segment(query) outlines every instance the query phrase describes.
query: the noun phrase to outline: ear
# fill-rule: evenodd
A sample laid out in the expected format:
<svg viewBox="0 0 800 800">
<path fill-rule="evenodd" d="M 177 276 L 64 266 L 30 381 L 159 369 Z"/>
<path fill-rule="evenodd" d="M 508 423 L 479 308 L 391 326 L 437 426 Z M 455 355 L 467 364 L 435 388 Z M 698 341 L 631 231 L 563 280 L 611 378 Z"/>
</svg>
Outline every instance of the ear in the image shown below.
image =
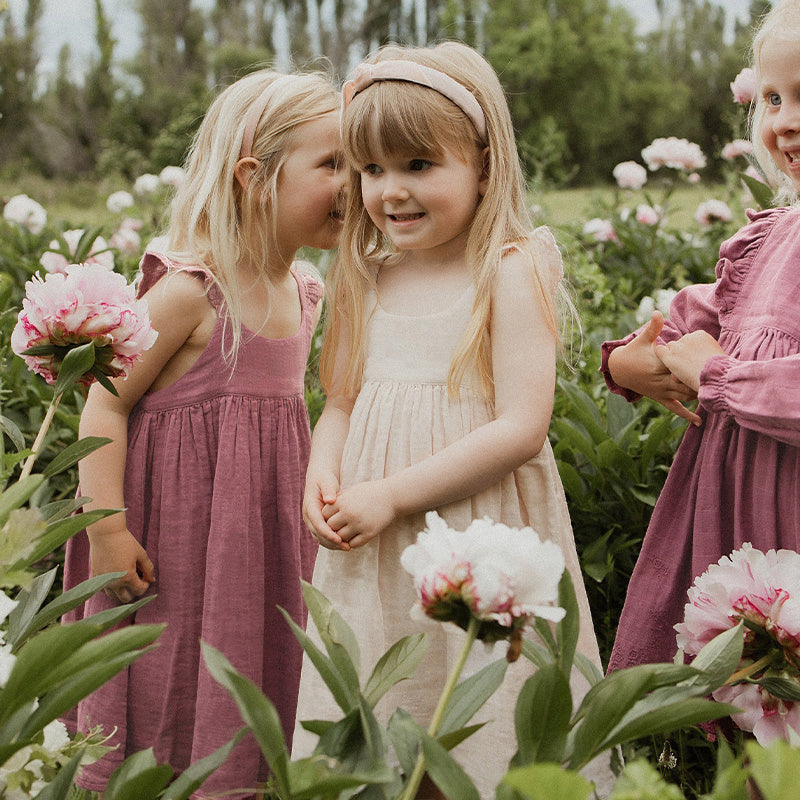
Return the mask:
<svg viewBox="0 0 800 800">
<path fill-rule="evenodd" d="M 253 174 L 258 167 L 260 162 L 255 157 L 247 157 L 239 160 L 235 166 L 234 171 L 235 177 L 242 189 L 247 189 L 250 180 Z"/>
<path fill-rule="evenodd" d="M 482 170 L 478 190 L 481 197 L 484 196 L 488 188 L 489 176 L 489 167 L 490 159 L 489 148 L 485 147 L 482 152 Z"/>
</svg>

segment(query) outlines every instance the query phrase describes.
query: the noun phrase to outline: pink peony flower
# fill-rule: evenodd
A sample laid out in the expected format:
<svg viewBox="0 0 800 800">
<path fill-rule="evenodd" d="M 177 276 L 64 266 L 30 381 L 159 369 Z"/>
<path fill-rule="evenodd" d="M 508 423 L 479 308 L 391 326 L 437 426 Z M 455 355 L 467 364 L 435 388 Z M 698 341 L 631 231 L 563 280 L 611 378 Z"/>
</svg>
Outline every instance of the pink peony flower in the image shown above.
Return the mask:
<svg viewBox="0 0 800 800">
<path fill-rule="evenodd" d="M 687 177 L 687 181 L 691 184 L 698 184 L 701 180 L 701 176 L 695 172 L 691 172 Z"/>
<path fill-rule="evenodd" d="M 704 167 L 706 163 L 706 159 L 699 146 L 685 139 L 674 137 L 658 138 L 642 151 L 642 158 L 652 172 L 663 166 L 689 172 Z"/>
<path fill-rule="evenodd" d="M 110 246 L 117 249 L 124 255 L 130 256 L 135 255 L 140 251 L 141 245 L 141 237 L 135 229 L 121 226 L 111 237 L 109 241 Z"/>
<path fill-rule="evenodd" d="M 598 242 L 617 241 L 618 239 L 611 221 L 599 218 L 594 218 L 587 221 L 584 225 L 582 230 L 584 236 L 588 237 Z"/>
<path fill-rule="evenodd" d="M 709 199 L 699 204 L 695 214 L 695 220 L 702 226 L 709 226 L 715 222 L 729 222 L 732 218 L 732 213 L 730 208 L 724 201 L 712 199 Z"/>
<path fill-rule="evenodd" d="M 734 102 L 744 105 L 749 105 L 753 100 L 756 89 L 756 78 L 754 70 L 750 68 L 743 68 L 730 85 L 733 96 Z"/>
<path fill-rule="evenodd" d="M 624 189 L 638 190 L 647 182 L 647 172 L 645 168 L 636 162 L 632 161 L 620 162 L 615 166 L 612 173 L 618 185 Z"/>
<path fill-rule="evenodd" d="M 558 585 L 565 566 L 563 555 L 554 543 L 541 540 L 531 528 L 516 529 L 485 519 L 473 521 L 464 532 L 452 531 L 435 511 L 426 514 L 427 529 L 418 535 L 417 543 L 406 548 L 401 555 L 401 564 L 413 577 L 420 600 L 416 610 L 438 621 L 451 621 L 466 629 L 470 616 L 483 622 L 477 638 L 490 642 L 507 638 L 515 631 L 532 624 L 536 617 L 558 622 L 566 612 L 558 606 Z"/>
<path fill-rule="evenodd" d="M 159 174 L 159 180 L 165 185 L 173 188 L 177 188 L 182 184 L 185 179 L 185 172 L 183 168 L 178 166 L 168 166 L 163 168 Z"/>
<path fill-rule="evenodd" d="M 663 210 L 657 207 L 655 208 L 645 204 L 641 204 L 637 206 L 635 219 L 641 224 L 652 226 L 658 224 L 662 218 Z"/>
<path fill-rule="evenodd" d="M 741 139 L 737 139 L 726 144 L 721 151 L 721 155 L 723 159 L 730 161 L 734 160 L 736 158 L 753 152 L 753 146 L 751 141 Z"/>
<path fill-rule="evenodd" d="M 55 384 L 62 359 L 71 347 L 94 342 L 97 348 L 94 370 L 111 377 L 126 376 L 131 366 L 155 341 L 158 333 L 151 327 L 146 301 L 136 299 L 134 287 L 127 284 L 125 278 L 96 264 L 68 265 L 64 273 L 49 273 L 44 280 L 37 274 L 26 285 L 26 296 L 11 338 L 12 350 L 23 358 L 30 369 L 43 376 L 48 383 Z M 90 372 L 80 378 L 83 385 L 89 385 L 95 378 Z M 42 348 L 44 352 L 26 355 L 27 349 Z"/>
<path fill-rule="evenodd" d="M 153 174 L 146 173 L 140 176 L 135 180 L 133 188 L 134 193 L 141 196 L 152 194 L 158 191 L 161 185 L 159 177 Z"/>
<path fill-rule="evenodd" d="M 782 700 L 772 696 L 759 685 L 746 683 L 720 687 L 711 694 L 716 701 L 741 707 L 743 712 L 731 715 L 731 719 L 742 730 L 752 732 L 760 745 L 767 746 L 776 739 L 790 740 L 789 728 L 796 734 L 800 736 L 800 704 Z"/>
<path fill-rule="evenodd" d="M 63 273 L 69 264 L 74 262 L 78 246 L 84 233 L 84 229 L 74 229 L 63 232 L 62 236 L 67 246 L 68 254 L 58 251 L 61 246 L 59 240 L 52 240 L 49 245 L 50 250 L 43 253 L 40 259 L 40 263 L 49 273 Z M 97 264 L 109 270 L 114 270 L 114 254 L 108 250 L 109 245 L 104 238 L 97 236 L 93 242 L 83 263 Z"/>
<path fill-rule="evenodd" d="M 3 217 L 8 220 L 27 229 L 34 234 L 40 234 L 46 224 L 47 216 L 45 209 L 37 202 L 23 193 L 10 198 L 3 210 Z"/>
<path fill-rule="evenodd" d="M 106 204 L 109 211 L 114 214 L 117 214 L 134 205 L 134 201 L 133 197 L 129 192 L 122 190 L 111 193 L 107 199 Z"/>
</svg>

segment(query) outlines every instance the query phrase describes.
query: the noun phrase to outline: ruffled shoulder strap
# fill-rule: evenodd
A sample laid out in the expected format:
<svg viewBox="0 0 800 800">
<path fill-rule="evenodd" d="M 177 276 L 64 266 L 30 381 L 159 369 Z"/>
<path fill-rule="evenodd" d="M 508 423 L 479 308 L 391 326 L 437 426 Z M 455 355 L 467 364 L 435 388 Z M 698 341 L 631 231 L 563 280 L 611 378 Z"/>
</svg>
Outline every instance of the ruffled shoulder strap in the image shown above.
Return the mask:
<svg viewBox="0 0 800 800">
<path fill-rule="evenodd" d="M 137 297 L 141 297 L 167 273 L 181 271 L 196 275 L 203 280 L 207 296 L 212 306 L 218 311 L 224 306 L 224 299 L 221 291 L 211 272 L 204 268 L 196 265 L 189 265 L 176 261 L 163 253 L 152 251 L 146 251 L 143 256 L 140 265 L 141 278 L 138 285 Z"/>
<path fill-rule="evenodd" d="M 512 250 L 516 250 L 531 257 L 537 274 L 545 291 L 550 294 L 554 294 L 564 275 L 563 259 L 553 234 L 548 226 L 539 226 L 530 233 L 525 243 L 509 243 L 502 248 L 504 254 Z"/>
<path fill-rule="evenodd" d="M 731 309 L 751 266 L 764 242 L 777 224 L 783 219 L 790 209 L 783 207 L 760 211 L 746 210 L 749 223 L 720 245 L 719 259 L 715 269 L 717 281 L 715 295 L 720 308 L 723 312 Z"/>
<path fill-rule="evenodd" d="M 310 262 L 300 261 L 294 264 L 294 268 L 304 295 L 304 306 L 308 306 L 312 313 L 324 293 L 324 285 L 321 277 L 317 269 Z"/>
</svg>

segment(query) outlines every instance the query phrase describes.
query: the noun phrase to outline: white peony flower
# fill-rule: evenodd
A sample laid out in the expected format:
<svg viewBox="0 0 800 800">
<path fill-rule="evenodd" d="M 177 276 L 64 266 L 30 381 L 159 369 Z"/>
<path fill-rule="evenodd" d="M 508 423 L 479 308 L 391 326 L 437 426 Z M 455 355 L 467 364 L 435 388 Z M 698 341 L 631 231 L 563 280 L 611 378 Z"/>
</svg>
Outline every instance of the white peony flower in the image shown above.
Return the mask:
<svg viewBox="0 0 800 800">
<path fill-rule="evenodd" d="M 45 209 L 37 202 L 24 194 L 12 196 L 6 204 L 3 211 L 4 218 L 28 229 L 31 233 L 38 234 L 43 230 L 47 217 Z"/>
<path fill-rule="evenodd" d="M 183 182 L 185 178 L 185 172 L 183 168 L 178 166 L 168 166 L 163 168 L 159 174 L 159 178 L 162 184 L 175 188 L 178 188 Z"/>
<path fill-rule="evenodd" d="M 134 205 L 134 198 L 129 192 L 122 190 L 111 193 L 107 199 L 106 205 L 109 211 L 114 214 L 117 214 Z"/>
<path fill-rule="evenodd" d="M 138 195 L 147 195 L 152 194 L 158 191 L 161 185 L 159 177 L 153 174 L 147 173 L 140 176 L 135 180 L 133 188 L 134 193 Z"/>
</svg>

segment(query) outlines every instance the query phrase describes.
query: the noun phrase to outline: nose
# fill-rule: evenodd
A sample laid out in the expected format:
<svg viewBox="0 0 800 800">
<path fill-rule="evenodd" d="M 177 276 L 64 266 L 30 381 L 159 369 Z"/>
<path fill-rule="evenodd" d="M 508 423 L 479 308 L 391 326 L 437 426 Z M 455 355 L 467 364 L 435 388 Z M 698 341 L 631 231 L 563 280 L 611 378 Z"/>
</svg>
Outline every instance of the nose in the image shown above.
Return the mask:
<svg viewBox="0 0 800 800">
<path fill-rule="evenodd" d="M 393 172 L 385 172 L 383 178 L 383 183 L 381 196 L 384 201 L 391 202 L 395 202 L 408 199 L 409 193 L 400 174 Z"/>
<path fill-rule="evenodd" d="M 800 131 L 800 102 L 790 99 L 784 99 L 781 103 L 779 111 L 775 117 L 773 123 L 773 128 L 777 135 L 781 135 Z"/>
</svg>

